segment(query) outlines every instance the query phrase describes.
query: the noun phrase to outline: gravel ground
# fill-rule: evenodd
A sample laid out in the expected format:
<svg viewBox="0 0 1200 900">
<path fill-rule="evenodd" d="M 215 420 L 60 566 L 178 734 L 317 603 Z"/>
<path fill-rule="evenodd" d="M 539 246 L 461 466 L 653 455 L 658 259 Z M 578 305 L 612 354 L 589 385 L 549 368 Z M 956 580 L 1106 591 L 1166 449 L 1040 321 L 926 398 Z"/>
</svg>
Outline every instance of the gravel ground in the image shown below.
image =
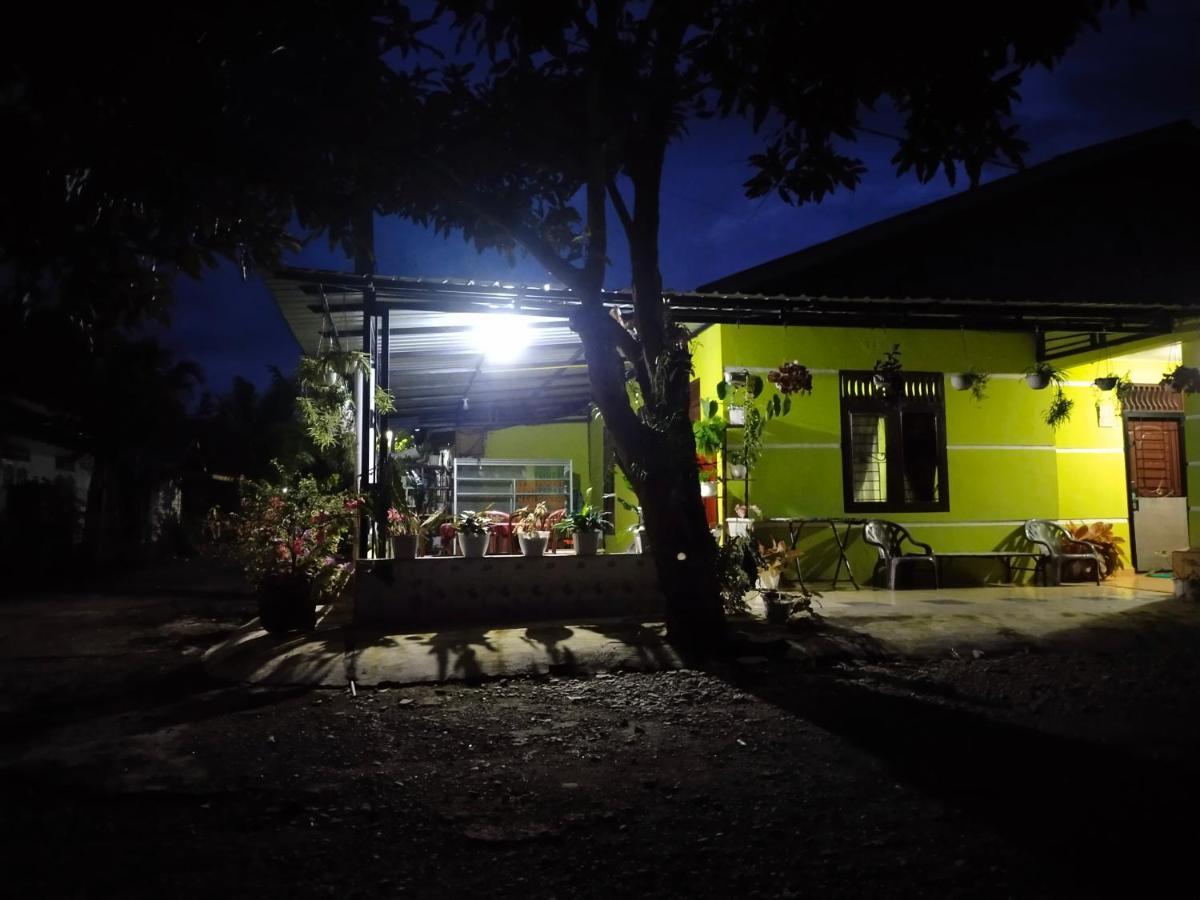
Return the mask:
<svg viewBox="0 0 1200 900">
<path fill-rule="evenodd" d="M 34 650 L 0 668 L 6 702 L 0 734 L 0 834 L 7 861 L 1 893 L 12 896 L 663 897 L 1072 896 L 1123 889 L 1159 894 L 1190 856 L 1192 808 L 1197 796 L 1200 677 L 1191 630 L 1152 652 L 1096 653 L 1080 648 L 997 657 L 847 661 L 822 669 L 774 658 L 719 662 L 701 670 L 351 691 L 230 688 L 205 682 L 195 651 L 241 621 L 244 600 L 221 607 L 181 599 L 169 605 L 123 607 L 106 641 L 124 633 L 128 651 L 98 667 L 87 659 L 46 662 L 53 677 L 42 682 Z"/>
</svg>

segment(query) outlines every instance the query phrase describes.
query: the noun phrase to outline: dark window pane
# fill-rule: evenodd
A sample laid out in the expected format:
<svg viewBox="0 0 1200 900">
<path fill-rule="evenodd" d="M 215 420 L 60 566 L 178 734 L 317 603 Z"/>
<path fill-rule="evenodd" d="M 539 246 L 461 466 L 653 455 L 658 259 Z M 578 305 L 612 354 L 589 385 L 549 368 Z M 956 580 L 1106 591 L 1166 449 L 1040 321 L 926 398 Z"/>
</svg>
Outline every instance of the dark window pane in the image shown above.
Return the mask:
<svg viewBox="0 0 1200 900">
<path fill-rule="evenodd" d="M 903 478 L 905 501 L 909 503 L 936 503 L 939 499 L 941 476 L 939 469 L 938 435 L 939 421 L 937 414 L 929 412 L 907 411 L 901 417 L 903 460 Z"/>
</svg>

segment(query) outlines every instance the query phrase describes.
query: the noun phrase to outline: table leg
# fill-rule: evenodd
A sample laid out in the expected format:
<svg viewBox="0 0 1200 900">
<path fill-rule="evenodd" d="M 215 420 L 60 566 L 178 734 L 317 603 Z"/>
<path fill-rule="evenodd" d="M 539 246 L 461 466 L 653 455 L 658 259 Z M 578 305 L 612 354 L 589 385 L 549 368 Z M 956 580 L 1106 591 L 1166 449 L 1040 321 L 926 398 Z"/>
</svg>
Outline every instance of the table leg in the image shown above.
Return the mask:
<svg viewBox="0 0 1200 900">
<path fill-rule="evenodd" d="M 795 551 L 802 527 L 797 523 L 788 522 L 788 526 L 790 550 Z M 794 562 L 798 581 L 802 590 L 807 591 L 802 572 L 799 555 L 794 555 Z"/>
<path fill-rule="evenodd" d="M 853 525 L 847 524 L 843 535 L 839 535 L 835 522 L 831 520 L 829 523 L 836 543 L 839 549 L 839 559 L 836 564 L 833 579 L 832 588 L 835 590 L 843 563 L 849 579 L 857 591 L 861 589 L 853 574 L 846 552 L 846 543 Z"/>
</svg>

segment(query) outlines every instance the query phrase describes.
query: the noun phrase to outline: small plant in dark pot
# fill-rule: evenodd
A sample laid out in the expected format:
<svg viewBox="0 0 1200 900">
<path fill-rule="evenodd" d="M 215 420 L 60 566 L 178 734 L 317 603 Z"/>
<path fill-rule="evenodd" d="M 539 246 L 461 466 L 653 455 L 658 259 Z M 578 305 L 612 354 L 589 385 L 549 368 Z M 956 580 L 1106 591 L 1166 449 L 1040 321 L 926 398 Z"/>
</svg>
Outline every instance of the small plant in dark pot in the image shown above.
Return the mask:
<svg viewBox="0 0 1200 900">
<path fill-rule="evenodd" d="M 1052 382 L 1060 387 L 1066 377 L 1063 372 L 1047 362 L 1039 362 L 1024 371 L 1026 383 L 1034 390 L 1043 390 Z"/>
<path fill-rule="evenodd" d="M 1161 383 L 1176 392 L 1200 392 L 1200 368 L 1179 365 L 1164 374 Z"/>
<path fill-rule="evenodd" d="M 874 362 L 872 382 L 877 392 L 885 399 L 897 399 L 903 394 L 903 371 L 900 359 L 900 345 L 896 344 L 879 359 Z"/>
<path fill-rule="evenodd" d="M 268 632 L 279 634 L 294 630 L 310 630 L 315 624 L 315 604 L 335 601 L 348 584 L 352 569 L 350 561 L 337 555 L 359 514 L 360 500 L 348 492 L 336 490 L 336 478 L 321 483 L 309 475 L 296 479 L 277 466 L 277 482 L 248 482 L 244 485 L 239 512 L 225 516 L 215 509 L 209 515 L 209 534 L 218 550 L 227 550 L 242 566 L 256 593 L 261 624 Z"/>
</svg>

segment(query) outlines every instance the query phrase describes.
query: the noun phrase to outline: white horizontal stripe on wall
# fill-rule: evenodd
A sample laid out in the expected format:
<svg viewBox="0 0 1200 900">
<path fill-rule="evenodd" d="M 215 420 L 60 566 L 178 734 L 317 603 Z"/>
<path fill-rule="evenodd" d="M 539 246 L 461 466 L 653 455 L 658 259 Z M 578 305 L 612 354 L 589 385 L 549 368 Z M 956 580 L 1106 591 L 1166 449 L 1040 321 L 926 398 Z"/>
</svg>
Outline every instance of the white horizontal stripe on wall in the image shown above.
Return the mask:
<svg viewBox="0 0 1200 900">
<path fill-rule="evenodd" d="M 1020 451 L 1052 451 L 1058 449 L 1052 445 L 1023 445 L 1017 444 L 1003 445 L 981 444 L 967 444 L 963 445 L 947 445 L 947 450 L 977 450 Z"/>
<path fill-rule="evenodd" d="M 1200 420 L 1200 414 L 1188 414 L 1185 416 L 1186 420 Z"/>
<path fill-rule="evenodd" d="M 762 445 L 763 449 L 841 449 L 841 444 L 836 442 L 826 443 L 796 443 L 774 442 L 767 442 Z"/>
<path fill-rule="evenodd" d="M 1056 452 L 1061 453 L 1084 454 L 1123 454 L 1124 450 L 1120 447 L 1106 448 L 1056 448 Z"/>
<path fill-rule="evenodd" d="M 1021 519 L 1019 520 L 992 520 L 941 522 L 897 522 L 907 529 L 926 528 L 971 527 L 1006 526 L 1023 526 L 1027 520 Z M 1057 520 L 1060 525 L 1070 521 L 1103 521 L 1113 523 L 1124 523 L 1129 521 L 1125 518 L 1099 517 L 1078 517 L 1074 519 Z M 1200 510 L 1197 506 L 1192 510 Z"/>
<path fill-rule="evenodd" d="M 735 372 L 748 372 L 754 374 L 760 374 L 764 375 L 774 370 L 779 367 L 771 367 L 726 365 L 723 368 L 726 373 Z M 840 370 L 825 368 L 809 368 L 809 372 L 814 375 L 838 375 Z"/>
</svg>

